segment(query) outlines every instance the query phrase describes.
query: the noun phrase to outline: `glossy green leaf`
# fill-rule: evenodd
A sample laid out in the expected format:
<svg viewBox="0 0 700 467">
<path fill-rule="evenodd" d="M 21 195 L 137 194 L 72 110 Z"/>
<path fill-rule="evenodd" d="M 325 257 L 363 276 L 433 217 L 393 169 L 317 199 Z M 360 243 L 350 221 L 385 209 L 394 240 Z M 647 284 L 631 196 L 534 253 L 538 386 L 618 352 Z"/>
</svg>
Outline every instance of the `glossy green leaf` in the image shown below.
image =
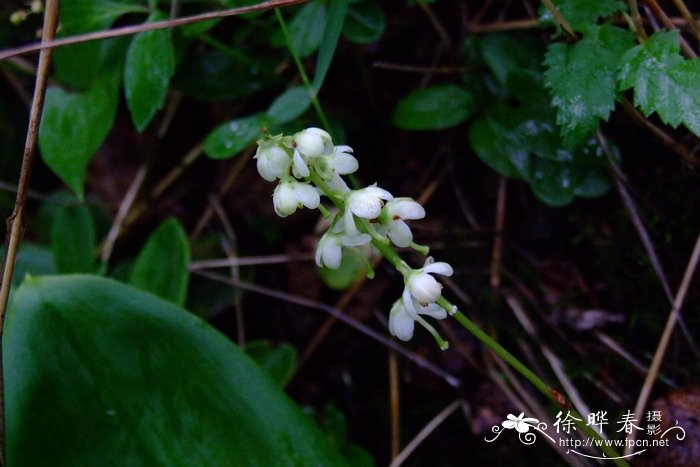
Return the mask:
<svg viewBox="0 0 700 467">
<path fill-rule="evenodd" d="M 552 2 L 569 24 L 574 31 L 582 32 L 595 25 L 597 21 L 600 17 L 606 17 L 625 9 L 625 4 L 618 0 L 553 0 Z M 550 11 L 542 5 L 540 12 L 540 22 L 547 24 L 555 24 L 555 21 Z"/>
<path fill-rule="evenodd" d="M 239 50 L 236 58 L 219 50 L 208 50 L 200 53 L 195 51 L 186 57 L 179 67 L 172 81 L 173 86 L 180 90 L 185 94 L 203 100 L 218 101 L 236 99 L 254 94 L 269 85 L 280 80 L 270 72 L 275 67 L 268 57 L 257 57 L 253 59 Z"/>
<path fill-rule="evenodd" d="M 133 285 L 179 305 L 183 305 L 186 299 L 189 280 L 189 272 L 187 268 L 190 260 L 190 250 L 188 238 L 181 224 L 175 219 L 171 218 L 163 222 L 152 234 L 133 265 L 129 277 L 129 282 Z"/>
<path fill-rule="evenodd" d="M 348 0 L 330 0 L 328 11 L 328 15 L 323 34 L 314 74 L 313 87 L 317 93 L 321 89 L 335 53 L 336 49 L 343 27 L 348 9 Z"/>
<path fill-rule="evenodd" d="M 289 381 L 293 375 L 297 365 L 298 359 L 298 354 L 295 348 L 288 344 L 284 343 L 274 348 L 270 342 L 260 340 L 249 342 L 245 345 L 245 351 L 271 379 L 277 383 L 280 387 L 284 387 Z"/>
<path fill-rule="evenodd" d="M 432 87 L 417 90 L 402 98 L 394 110 L 392 119 L 394 124 L 399 128 L 411 130 L 436 130 L 454 127 L 466 121 L 472 114 L 474 110 L 474 101 L 472 95 L 463 88 L 453 85 L 437 85 Z"/>
<path fill-rule="evenodd" d="M 134 123 L 139 132 L 143 131 L 156 113 L 164 104 L 171 78 L 175 69 L 175 59 L 170 30 L 163 30 L 147 31 L 139 33 L 134 37 L 129 47 L 126 58 L 124 74 L 124 84 L 126 100 Z M 148 22 L 164 19 L 165 15 L 158 13 L 150 16 Z"/>
<path fill-rule="evenodd" d="M 287 25 L 290 38 L 295 49 L 301 58 L 305 58 L 317 51 L 322 40 L 326 21 L 326 5 L 319 0 L 315 0 L 307 3 L 298 9 L 293 18 L 289 21 Z M 280 30 L 272 38 L 272 45 L 280 47 L 287 47 L 284 36 Z"/>
<path fill-rule="evenodd" d="M 659 31 L 654 34 L 644 43 L 633 48 L 622 57 L 619 73 L 619 90 L 634 88 L 634 103 L 648 116 L 656 112 L 665 123 L 674 127 L 683 124 L 696 135 L 700 135 L 700 91 L 698 84 L 700 79 L 700 59 L 686 60 L 680 54 L 679 36 L 677 31 Z"/>
<path fill-rule="evenodd" d="M 82 201 L 86 169 L 91 158 L 99 148 L 112 127 L 116 113 L 118 101 L 118 91 L 120 76 L 118 72 L 109 72 L 94 81 L 85 93 L 72 93 L 52 85 L 47 91 L 39 134 L 39 145 L 44 161 L 71 189 Z"/>
<path fill-rule="evenodd" d="M 57 271 L 61 273 L 84 273 L 95 271 L 96 227 L 88 206 L 82 205 L 69 205 L 58 207 L 51 225 L 51 246 Z"/>
<path fill-rule="evenodd" d="M 285 466 L 312 465 L 342 466 L 347 464 L 314 425 L 241 350 L 199 318 L 170 303 L 116 281 L 89 276 L 62 276 L 27 279 L 17 292 L 7 318 L 4 342 L 4 359 L 9 466 L 143 465 L 194 466 L 198 465 Z"/>
<path fill-rule="evenodd" d="M 311 103 L 309 92 L 305 87 L 294 87 L 287 90 L 274 101 L 269 108 L 266 113 L 268 117 L 273 124 L 282 124 L 293 120 L 304 114 L 308 109 Z"/>
<path fill-rule="evenodd" d="M 545 73 L 546 85 L 551 88 L 552 103 L 557 109 L 557 122 L 561 127 L 565 142 L 571 146 L 586 140 L 598 126 L 600 120 L 607 120 L 614 107 L 617 94 L 617 70 L 621 56 L 634 45 L 634 34 L 618 27 L 603 26 L 593 28 L 579 42 L 572 44 L 557 43 L 550 46 L 545 59 L 547 69 Z"/>
<path fill-rule="evenodd" d="M 507 85 L 508 99 L 497 104 L 471 126 L 469 135 L 471 147 L 480 159 L 502 175 L 522 179 L 528 182 L 536 196 L 549 205 L 558 206 L 568 204 L 576 197 L 596 197 L 606 192 L 609 186 L 607 161 L 593 139 L 571 149 L 564 145 L 551 110 L 549 96 L 543 87 L 541 75 L 537 73 L 511 72 Z"/>
<path fill-rule="evenodd" d="M 352 4 L 348 9 L 343 30 L 343 35 L 349 40 L 358 44 L 369 44 L 375 42 L 380 39 L 385 30 L 386 24 L 385 14 L 379 4 L 374 0 L 365 0 Z"/>
<path fill-rule="evenodd" d="M 494 33 L 485 35 L 479 38 L 478 44 L 483 60 L 490 70 L 497 83 L 502 86 L 506 85 L 509 73 L 514 71 L 533 70 L 539 70 L 542 57 L 542 46 L 532 35 L 515 33 Z"/>
<path fill-rule="evenodd" d="M 108 29 L 120 16 L 130 13 L 148 13 L 148 9 L 140 0 L 89 0 L 61 0 L 60 5 L 60 20 L 61 26 L 58 37 Z M 94 80 L 100 75 L 102 64 L 109 59 L 104 53 L 105 41 L 90 41 L 65 47 L 56 48 L 53 52 L 54 73 L 59 82 L 76 90 L 86 90 Z"/>
<path fill-rule="evenodd" d="M 256 114 L 251 116 L 232 120 L 221 125 L 212 131 L 207 137 L 204 143 L 204 149 L 208 157 L 215 159 L 225 159 L 236 155 L 259 138 L 262 132 L 262 129 L 265 124 L 265 119 L 263 114 Z"/>
<path fill-rule="evenodd" d="M 351 286 L 366 271 L 366 260 L 362 258 L 361 254 L 354 250 L 344 249 L 340 265 L 337 269 L 332 269 L 325 267 L 318 268 L 319 275 L 324 283 L 329 287 L 338 290 L 344 290 Z"/>
</svg>

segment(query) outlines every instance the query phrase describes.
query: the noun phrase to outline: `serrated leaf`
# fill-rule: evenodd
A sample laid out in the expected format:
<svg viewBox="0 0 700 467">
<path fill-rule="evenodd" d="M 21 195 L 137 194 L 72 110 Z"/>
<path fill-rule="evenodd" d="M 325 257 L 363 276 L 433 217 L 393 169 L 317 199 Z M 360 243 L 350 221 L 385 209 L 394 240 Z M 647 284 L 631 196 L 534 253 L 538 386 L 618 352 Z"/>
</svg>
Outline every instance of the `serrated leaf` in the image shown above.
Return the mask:
<svg viewBox="0 0 700 467">
<path fill-rule="evenodd" d="M 536 73 L 510 72 L 507 84 L 508 100 L 497 104 L 470 127 L 470 145 L 481 160 L 502 175 L 522 179 L 528 182 L 536 196 L 549 205 L 560 206 L 571 202 L 576 196 L 593 197 L 602 195 L 608 188 L 609 184 L 606 160 L 595 144 L 595 140 L 588 140 L 585 145 L 569 148 L 564 146 L 550 109 L 550 98 L 542 86 L 540 75 Z"/>
<path fill-rule="evenodd" d="M 397 127 L 410 130 L 437 130 L 454 127 L 466 121 L 472 114 L 474 110 L 474 100 L 471 94 L 463 88 L 453 85 L 438 85 L 414 91 L 401 99 L 394 110 L 392 120 Z"/>
<path fill-rule="evenodd" d="M 574 145 L 586 140 L 598 126 L 600 120 L 606 121 L 614 107 L 616 97 L 618 93 L 616 84 L 617 70 L 621 56 L 634 45 L 634 35 L 627 30 L 610 26 L 592 27 L 580 42 L 573 44 L 558 43 L 550 45 L 545 58 L 546 69 L 545 74 L 545 84 L 551 89 L 552 103 L 557 109 L 557 122 L 561 128 L 565 143 L 569 145 Z"/>
<path fill-rule="evenodd" d="M 580 32 L 586 31 L 589 27 L 594 26 L 600 17 L 606 17 L 625 9 L 625 4 L 618 0 L 553 0 L 552 2 L 569 24 L 573 30 Z M 546 24 L 554 24 L 555 22 L 550 11 L 542 5 L 539 21 Z"/>
<path fill-rule="evenodd" d="M 274 101 L 269 108 L 266 113 L 272 124 L 282 124 L 293 120 L 304 114 L 309 107 L 311 103 L 309 92 L 305 87 L 294 87 L 287 90 Z"/>
<path fill-rule="evenodd" d="M 349 6 L 343 30 L 343 35 L 352 42 L 359 44 L 368 44 L 378 41 L 384 32 L 386 24 L 385 14 L 379 4 L 374 0 L 363 0 Z"/>
<path fill-rule="evenodd" d="M 160 30 L 140 32 L 133 38 L 127 53 L 124 72 L 124 86 L 127 105 L 131 113 L 132 119 L 138 131 L 142 132 L 159 109 L 163 106 L 175 67 L 174 53 L 170 30 Z M 164 18 L 164 14 L 156 13 L 149 17 L 148 22 L 153 22 Z"/>
<path fill-rule="evenodd" d="M 265 118 L 264 114 L 256 114 L 254 115 L 232 120 L 221 125 L 212 131 L 205 140 L 204 145 L 204 150 L 208 157 L 215 159 L 225 159 L 235 156 L 252 143 L 259 137 L 265 124 Z"/>
<path fill-rule="evenodd" d="M 149 10 L 138 0 L 117 1 L 113 0 L 61 0 L 60 5 L 60 17 L 61 27 L 59 37 L 108 29 L 120 16 L 130 13 L 145 13 Z M 69 46 L 56 48 L 53 52 L 54 73 L 59 82 L 76 90 L 86 90 L 101 71 L 101 65 L 108 59 L 104 53 L 105 41 L 90 41 Z"/>
<path fill-rule="evenodd" d="M 39 145 L 44 161 L 71 189 L 82 201 L 86 169 L 91 158 L 99 148 L 109 132 L 114 122 L 118 101 L 118 91 L 120 75 L 117 71 L 105 74 L 94 81 L 85 93 L 72 93 L 52 85 L 47 90 L 39 134 Z"/>
<path fill-rule="evenodd" d="M 648 116 L 655 112 L 666 124 L 675 127 L 682 123 L 696 135 L 700 135 L 700 88 L 698 84 L 700 80 L 700 59 L 686 60 L 679 54 L 680 46 L 678 31 L 659 31 L 652 35 L 646 42 L 633 48 L 622 57 L 619 72 L 619 88 L 623 91 L 634 87 L 634 103 Z"/>
<path fill-rule="evenodd" d="M 298 354 L 295 348 L 288 344 L 284 343 L 274 348 L 270 342 L 260 340 L 249 342 L 245 345 L 245 352 L 257 363 L 259 367 L 269 375 L 280 387 L 284 387 L 289 381 L 293 375 L 297 365 L 298 359 Z"/>
<path fill-rule="evenodd" d="M 86 205 L 67 205 L 57 208 L 51 227 L 51 245 L 56 268 L 59 273 L 85 273 L 94 272 L 95 266 L 96 227 L 89 209 Z"/>
<path fill-rule="evenodd" d="M 318 93 L 322 86 L 336 50 L 337 46 L 343 27 L 348 9 L 349 0 L 331 0 L 321 42 L 314 74 L 313 87 Z"/>
<path fill-rule="evenodd" d="M 18 290 L 7 318 L 3 342 L 7 420 L 7 460 L 11 466 L 161 465 L 166 466 L 288 466 L 309 465 L 342 466 L 348 465 L 308 417 L 237 347 L 212 327 L 185 310 L 135 288 L 108 279 L 76 275 L 28 279 Z"/>
<path fill-rule="evenodd" d="M 190 260 L 190 250 L 188 238 L 181 224 L 175 219 L 171 218 L 163 222 L 152 234 L 133 265 L 129 277 L 129 283 L 144 290 L 148 291 L 164 299 L 179 305 L 183 305 L 186 299 L 189 280 L 189 273 L 187 266 Z"/>
</svg>

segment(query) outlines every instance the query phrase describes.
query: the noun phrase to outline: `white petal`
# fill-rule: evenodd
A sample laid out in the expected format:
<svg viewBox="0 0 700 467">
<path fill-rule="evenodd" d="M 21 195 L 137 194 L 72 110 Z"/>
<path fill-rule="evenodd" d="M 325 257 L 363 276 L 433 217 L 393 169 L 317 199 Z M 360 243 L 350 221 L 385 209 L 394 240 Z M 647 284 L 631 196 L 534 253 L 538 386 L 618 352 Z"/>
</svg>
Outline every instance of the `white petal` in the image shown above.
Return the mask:
<svg viewBox="0 0 700 467">
<path fill-rule="evenodd" d="M 273 194 L 273 203 L 276 213 L 281 217 L 285 217 L 295 212 L 297 208 L 298 202 L 295 195 L 294 190 L 290 187 L 288 183 L 280 183 L 275 190 Z"/>
<path fill-rule="evenodd" d="M 349 188 L 340 175 L 336 173 L 331 180 L 327 182 L 327 186 L 334 192 L 339 193 L 345 193 L 351 190 Z"/>
<path fill-rule="evenodd" d="M 330 162 L 330 166 L 335 169 L 337 173 L 342 174 L 347 174 L 354 173 L 359 168 L 359 164 L 357 160 L 351 155 L 345 153 L 341 153 L 335 155 Z"/>
<path fill-rule="evenodd" d="M 330 140 L 331 140 L 331 137 L 329 133 L 322 129 L 315 127 L 310 127 L 306 129 L 305 128 L 304 132 L 318 136 L 323 139 Z"/>
<path fill-rule="evenodd" d="M 269 157 L 274 173 L 277 178 L 282 178 L 286 172 L 289 164 L 289 157 L 285 151 L 279 147 L 273 147 L 269 153 Z"/>
<path fill-rule="evenodd" d="M 349 235 L 353 236 L 358 234 L 357 228 L 355 224 L 355 220 L 352 212 L 350 209 L 346 209 L 343 215 L 343 219 L 345 226 L 345 232 Z"/>
<path fill-rule="evenodd" d="M 270 160 L 267 157 L 263 156 L 257 159 L 257 169 L 262 178 L 270 182 L 274 181 L 277 178 L 274 172 L 274 168 L 273 168 Z"/>
<path fill-rule="evenodd" d="M 408 279 L 407 287 L 410 291 L 411 294 L 421 305 L 426 306 L 430 303 L 434 303 L 440 296 L 442 287 L 434 277 L 424 272 L 420 273 L 414 274 Z"/>
<path fill-rule="evenodd" d="M 342 257 L 342 249 L 338 242 L 336 238 L 330 238 L 327 243 L 323 246 L 322 251 L 322 260 L 326 267 L 333 269 L 337 269 L 340 265 Z"/>
<path fill-rule="evenodd" d="M 443 319 L 447 317 L 447 312 L 443 308 L 438 305 L 434 303 L 430 303 L 425 307 L 421 306 L 417 309 L 419 314 L 431 316 L 432 318 L 439 319 Z"/>
<path fill-rule="evenodd" d="M 380 198 L 388 201 L 393 199 L 393 195 L 388 191 L 378 187 L 374 184 L 362 189 L 367 193 L 377 198 Z"/>
<path fill-rule="evenodd" d="M 402 293 L 402 300 L 405 309 L 408 315 L 414 320 L 418 318 L 418 314 L 414 305 L 413 299 L 409 290 L 408 287 L 405 287 Z"/>
<path fill-rule="evenodd" d="M 425 217 L 425 209 L 417 202 L 409 198 L 397 198 L 387 203 L 387 210 L 391 218 L 392 217 L 397 216 L 402 219 L 421 219 Z"/>
<path fill-rule="evenodd" d="M 317 157 L 323 154 L 324 146 L 324 141 L 320 136 L 309 131 L 305 130 L 295 136 L 294 141 L 296 145 L 296 149 L 305 156 L 310 157 Z"/>
<path fill-rule="evenodd" d="M 306 163 L 302 157 L 299 150 L 295 149 L 293 159 L 293 173 L 296 178 L 300 178 L 307 177 L 311 174 Z"/>
<path fill-rule="evenodd" d="M 389 322 L 389 329 L 391 334 L 404 341 L 410 340 L 413 334 L 415 325 L 414 320 L 409 317 L 402 305 L 396 306 L 401 301 L 398 301 L 391 310 Z"/>
<path fill-rule="evenodd" d="M 349 146 L 345 145 L 341 145 L 339 146 L 335 146 L 334 151 L 334 152 L 338 154 L 343 153 L 353 153 L 353 149 Z"/>
<path fill-rule="evenodd" d="M 401 220 L 397 220 L 393 221 L 390 221 L 388 228 L 388 235 L 391 240 L 396 246 L 401 247 L 408 247 L 411 243 L 413 239 L 413 236 L 411 231 L 407 224 Z"/>
<path fill-rule="evenodd" d="M 451 276 L 453 273 L 453 269 L 448 263 L 442 262 L 435 262 L 424 267 L 422 271 L 429 273 L 435 273 L 447 276 Z"/>
<path fill-rule="evenodd" d="M 303 183 L 298 183 L 294 189 L 295 194 L 297 201 L 307 207 L 307 208 L 314 209 L 318 207 L 320 203 L 320 198 L 319 194 L 313 186 Z"/>
<path fill-rule="evenodd" d="M 346 246 L 358 246 L 368 244 L 371 240 L 371 236 L 363 233 L 361 234 L 351 236 L 346 234 L 341 237 L 341 243 Z"/>
</svg>

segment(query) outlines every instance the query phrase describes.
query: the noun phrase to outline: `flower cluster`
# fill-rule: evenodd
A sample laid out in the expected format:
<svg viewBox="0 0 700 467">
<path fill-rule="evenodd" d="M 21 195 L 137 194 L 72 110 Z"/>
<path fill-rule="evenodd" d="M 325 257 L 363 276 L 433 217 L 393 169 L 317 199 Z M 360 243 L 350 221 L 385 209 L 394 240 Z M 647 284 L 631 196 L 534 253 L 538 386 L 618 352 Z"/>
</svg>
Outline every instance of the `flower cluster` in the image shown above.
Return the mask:
<svg viewBox="0 0 700 467">
<path fill-rule="evenodd" d="M 452 269 L 447 263 L 435 262 L 429 257 L 422 269 L 411 269 L 395 254 L 391 244 L 397 247 L 410 247 L 427 254 L 427 248 L 414 243 L 412 233 L 406 221 L 425 218 L 425 209 L 413 199 L 404 197 L 396 198 L 388 191 L 373 185 L 359 189 L 350 189 L 342 176 L 354 173 L 358 168 L 358 162 L 349 146 L 334 146 L 330 134 L 320 128 L 308 128 L 291 136 L 265 135 L 258 143 L 258 149 L 255 156 L 259 173 L 267 181 L 279 181 L 273 193 L 273 207 L 279 216 L 286 217 L 302 207 L 313 209 L 318 208 L 328 216 L 327 210 L 321 205 L 321 195 L 327 196 L 338 209 L 331 221 L 330 227 L 318 243 L 315 259 L 318 266 L 335 269 L 340 266 L 344 248 L 360 247 L 371 243 L 390 259 L 404 276 L 405 288 L 401 298 L 392 306 L 389 323 L 390 332 L 401 340 L 410 340 L 416 322 L 428 329 L 442 345 L 446 344 L 420 315 L 443 319 L 448 313 L 436 303 L 441 295 L 441 286 L 431 274 L 452 275 Z"/>
</svg>

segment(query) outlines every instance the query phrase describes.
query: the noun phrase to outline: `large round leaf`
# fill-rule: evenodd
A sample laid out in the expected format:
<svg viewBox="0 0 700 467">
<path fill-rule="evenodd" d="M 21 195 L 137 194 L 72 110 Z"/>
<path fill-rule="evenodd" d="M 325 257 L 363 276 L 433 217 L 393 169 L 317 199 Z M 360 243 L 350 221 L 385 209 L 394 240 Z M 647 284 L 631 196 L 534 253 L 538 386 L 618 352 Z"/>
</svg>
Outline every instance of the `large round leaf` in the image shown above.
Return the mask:
<svg viewBox="0 0 700 467">
<path fill-rule="evenodd" d="M 346 465 L 314 425 L 239 348 L 197 317 L 150 294 L 111 280 L 88 275 L 29 277 L 18 290 L 8 317 L 4 346 L 8 447 L 8 466 L 62 465 L 79 466 L 107 465 L 227 466 Z"/>
</svg>

